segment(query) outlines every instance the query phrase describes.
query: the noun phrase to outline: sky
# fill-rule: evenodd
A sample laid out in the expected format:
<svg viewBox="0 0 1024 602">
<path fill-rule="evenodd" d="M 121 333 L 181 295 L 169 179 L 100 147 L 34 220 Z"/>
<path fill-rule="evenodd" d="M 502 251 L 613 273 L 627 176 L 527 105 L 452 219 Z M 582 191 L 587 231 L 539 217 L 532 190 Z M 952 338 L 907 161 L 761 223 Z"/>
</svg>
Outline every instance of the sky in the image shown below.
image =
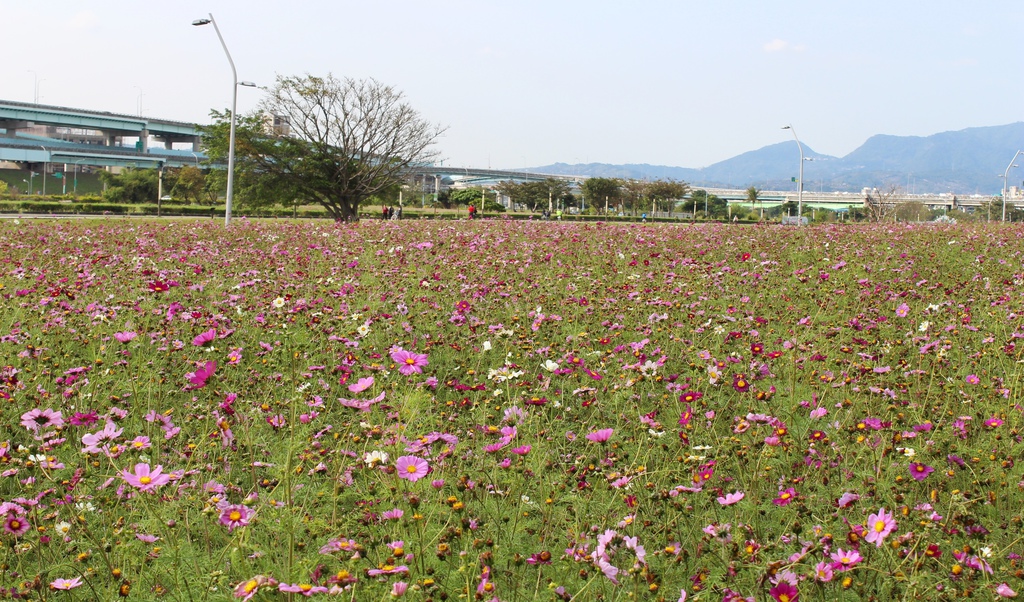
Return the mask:
<svg viewBox="0 0 1024 602">
<path fill-rule="evenodd" d="M 807 149 L 842 157 L 875 135 L 921 136 L 973 127 L 1009 124 L 1024 119 L 1023 47 L 1018 35 L 1024 12 L 1021 0 L 952 1 L 944 0 L 720 0 L 715 2 L 635 0 L 321 0 L 264 1 L 0 0 L 2 17 L 0 99 L 133 114 L 208 124 L 210 110 L 230 108 L 233 76 L 213 26 L 192 27 L 192 21 L 213 14 L 242 81 L 271 86 L 277 76 L 316 75 L 376 79 L 403 92 L 408 102 L 428 121 L 448 128 L 436 147 L 447 166 L 507 169 L 562 163 L 637 163 L 698 168 L 798 136 Z M 254 110 L 262 91 L 243 87 L 238 90 L 238 113 Z"/>
</svg>

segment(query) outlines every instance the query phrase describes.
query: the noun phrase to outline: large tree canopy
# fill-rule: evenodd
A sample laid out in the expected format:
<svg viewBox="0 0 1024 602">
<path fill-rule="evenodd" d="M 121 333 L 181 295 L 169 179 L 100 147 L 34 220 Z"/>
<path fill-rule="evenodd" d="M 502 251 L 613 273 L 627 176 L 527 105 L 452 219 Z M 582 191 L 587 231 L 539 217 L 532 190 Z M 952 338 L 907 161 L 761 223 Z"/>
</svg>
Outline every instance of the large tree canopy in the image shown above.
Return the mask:
<svg viewBox="0 0 1024 602">
<path fill-rule="evenodd" d="M 323 77 L 306 75 L 302 77 L 280 77 L 261 103 L 257 113 L 241 119 L 236 127 L 236 179 L 242 202 L 251 204 L 282 203 L 313 203 L 322 205 L 336 220 L 356 220 L 359 205 L 364 199 L 384 191 L 399 181 L 409 166 L 433 162 L 438 155 L 432 147 L 444 129 L 426 121 L 405 101 L 402 93 L 375 80 L 338 79 L 330 75 Z M 223 122 L 231 115 L 215 114 L 222 122 L 205 130 L 211 157 L 222 158 L 227 154 L 226 128 Z M 282 134 L 280 123 L 287 123 L 289 133 Z"/>
</svg>

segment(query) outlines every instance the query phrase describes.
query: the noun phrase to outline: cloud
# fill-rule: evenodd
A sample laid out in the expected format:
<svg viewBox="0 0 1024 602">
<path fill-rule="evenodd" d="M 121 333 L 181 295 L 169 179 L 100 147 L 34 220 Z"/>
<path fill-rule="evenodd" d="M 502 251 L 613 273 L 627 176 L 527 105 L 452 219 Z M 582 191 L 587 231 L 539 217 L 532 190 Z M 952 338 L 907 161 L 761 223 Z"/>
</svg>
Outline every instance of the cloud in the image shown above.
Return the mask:
<svg viewBox="0 0 1024 602">
<path fill-rule="evenodd" d="M 784 40 L 776 38 L 766 43 L 762 47 L 764 51 L 769 53 L 789 51 L 792 52 L 801 52 L 805 50 L 805 46 L 801 45 L 796 45 Z"/>
</svg>

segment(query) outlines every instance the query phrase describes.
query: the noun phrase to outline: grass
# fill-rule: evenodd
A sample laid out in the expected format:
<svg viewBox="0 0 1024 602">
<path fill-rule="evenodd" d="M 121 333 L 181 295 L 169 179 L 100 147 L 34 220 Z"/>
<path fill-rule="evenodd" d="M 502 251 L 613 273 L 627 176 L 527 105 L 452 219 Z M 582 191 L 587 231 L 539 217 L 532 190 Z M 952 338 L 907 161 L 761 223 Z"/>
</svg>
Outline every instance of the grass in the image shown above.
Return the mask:
<svg viewBox="0 0 1024 602">
<path fill-rule="evenodd" d="M 0 534 L 3 595 L 28 599 L 295 599 L 309 595 L 364 600 L 530 600 L 721 599 L 944 599 L 1009 595 L 1021 579 L 1021 442 L 1021 228 L 1014 226 L 860 226 L 797 228 L 543 222 L 257 222 L 239 219 L 229 228 L 203 220 L 0 223 L 3 368 L 0 383 Z"/>
</svg>

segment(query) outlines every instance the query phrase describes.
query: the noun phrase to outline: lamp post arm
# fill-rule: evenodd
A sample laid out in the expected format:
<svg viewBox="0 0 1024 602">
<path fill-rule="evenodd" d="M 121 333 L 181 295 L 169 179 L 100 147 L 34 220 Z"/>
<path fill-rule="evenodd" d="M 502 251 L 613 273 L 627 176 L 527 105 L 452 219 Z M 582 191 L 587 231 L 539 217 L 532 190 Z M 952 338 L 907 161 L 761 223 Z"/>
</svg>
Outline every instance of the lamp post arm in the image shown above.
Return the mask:
<svg viewBox="0 0 1024 602">
<path fill-rule="evenodd" d="M 1008 175 L 1009 171 L 1013 166 L 1018 156 L 1021 155 L 1024 151 L 1018 150 L 1004 172 L 1004 182 L 1002 200 L 1002 221 L 1006 222 L 1006 199 L 1008 188 Z"/>
</svg>

